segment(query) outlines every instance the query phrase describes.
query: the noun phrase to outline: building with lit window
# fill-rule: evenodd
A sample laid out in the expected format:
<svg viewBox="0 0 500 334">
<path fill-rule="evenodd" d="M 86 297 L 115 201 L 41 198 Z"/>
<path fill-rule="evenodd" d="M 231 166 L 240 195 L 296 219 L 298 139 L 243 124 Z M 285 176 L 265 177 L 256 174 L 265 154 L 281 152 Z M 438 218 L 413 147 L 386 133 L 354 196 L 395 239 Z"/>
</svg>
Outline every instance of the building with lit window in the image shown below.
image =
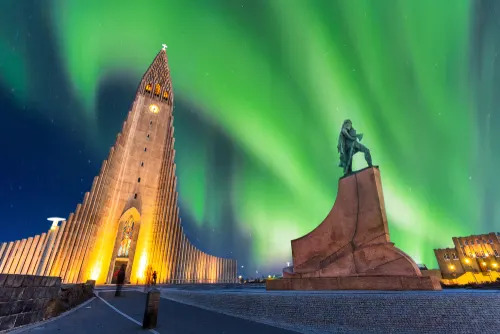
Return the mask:
<svg viewBox="0 0 500 334">
<path fill-rule="evenodd" d="M 48 232 L 29 238 L 0 244 L 0 273 L 60 276 L 65 283 L 84 282 L 88 279 L 94 279 L 98 283 L 112 283 L 119 268 L 125 267 L 125 281 L 134 284 L 147 282 L 155 271 L 158 283 L 202 283 L 237 282 L 236 261 L 207 254 L 191 244 L 184 233 L 179 216 L 174 142 L 173 111 L 174 97 L 165 47 L 158 54 L 144 75 L 138 87 L 134 101 L 114 145 L 111 149 L 107 160 L 103 162 L 99 175 L 95 177 L 90 191 L 85 194 L 83 200 L 61 225 L 55 223 Z"/>
<path fill-rule="evenodd" d="M 500 234 L 493 232 L 481 235 L 474 235 L 466 237 L 456 237 L 452 238 L 455 248 L 434 249 L 434 250 L 444 283 L 449 284 L 461 284 L 487 282 L 495 281 L 500 275 Z"/>
</svg>

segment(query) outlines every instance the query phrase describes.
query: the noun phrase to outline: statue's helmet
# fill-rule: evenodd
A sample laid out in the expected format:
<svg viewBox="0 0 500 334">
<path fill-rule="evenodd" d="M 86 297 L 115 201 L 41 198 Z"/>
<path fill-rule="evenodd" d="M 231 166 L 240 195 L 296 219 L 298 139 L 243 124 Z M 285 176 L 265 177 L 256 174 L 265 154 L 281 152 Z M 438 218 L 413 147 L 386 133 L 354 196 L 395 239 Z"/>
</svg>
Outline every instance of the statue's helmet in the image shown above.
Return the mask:
<svg viewBox="0 0 500 334">
<path fill-rule="evenodd" d="M 347 124 L 350 124 L 352 127 L 352 123 L 350 119 L 346 119 L 343 123 L 342 128 L 343 128 L 347 126 Z"/>
</svg>

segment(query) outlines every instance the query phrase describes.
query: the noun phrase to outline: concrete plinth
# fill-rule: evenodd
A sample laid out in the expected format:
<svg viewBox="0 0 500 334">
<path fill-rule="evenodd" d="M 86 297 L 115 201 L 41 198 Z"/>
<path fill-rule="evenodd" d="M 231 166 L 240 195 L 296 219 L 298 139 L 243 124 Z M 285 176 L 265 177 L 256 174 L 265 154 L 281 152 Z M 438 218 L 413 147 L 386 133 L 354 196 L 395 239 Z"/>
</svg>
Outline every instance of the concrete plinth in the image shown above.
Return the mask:
<svg viewBox="0 0 500 334">
<path fill-rule="evenodd" d="M 441 290 L 440 280 L 436 277 L 430 276 L 425 277 L 413 276 L 345 276 L 341 277 L 302 278 L 287 278 L 271 280 L 266 281 L 266 290 L 396 290 Z"/>
<path fill-rule="evenodd" d="M 314 230 L 302 237 L 292 241 L 293 267 L 285 268 L 282 280 L 269 280 L 266 286 L 268 290 L 384 290 L 440 290 L 441 286 L 436 278 L 423 277 L 416 263 L 405 253 L 396 247 L 390 240 L 380 173 L 378 167 L 370 167 L 340 179 L 335 204 L 326 218 Z"/>
</svg>

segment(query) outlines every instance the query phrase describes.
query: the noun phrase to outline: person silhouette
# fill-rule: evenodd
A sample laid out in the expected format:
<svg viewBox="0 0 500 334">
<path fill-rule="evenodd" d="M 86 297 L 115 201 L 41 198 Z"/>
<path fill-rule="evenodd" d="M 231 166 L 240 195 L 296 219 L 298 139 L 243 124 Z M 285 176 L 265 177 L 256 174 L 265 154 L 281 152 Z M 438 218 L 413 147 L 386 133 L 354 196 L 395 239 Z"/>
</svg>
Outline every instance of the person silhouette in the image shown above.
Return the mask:
<svg viewBox="0 0 500 334">
<path fill-rule="evenodd" d="M 153 285 L 156 285 L 157 274 L 155 270 L 152 275 Z"/>
<path fill-rule="evenodd" d="M 116 287 L 115 296 L 117 297 L 121 296 L 121 293 L 122 289 L 125 279 L 125 266 L 126 265 L 122 264 L 119 271 L 118 271 L 116 283 Z"/>
</svg>

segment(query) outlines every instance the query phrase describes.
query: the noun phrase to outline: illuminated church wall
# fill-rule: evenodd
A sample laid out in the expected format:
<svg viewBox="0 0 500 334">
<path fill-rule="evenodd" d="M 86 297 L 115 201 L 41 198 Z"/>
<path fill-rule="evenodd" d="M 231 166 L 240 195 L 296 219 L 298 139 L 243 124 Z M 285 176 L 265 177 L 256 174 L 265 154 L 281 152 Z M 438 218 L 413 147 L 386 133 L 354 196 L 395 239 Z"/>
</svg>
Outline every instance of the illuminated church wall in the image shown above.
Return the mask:
<svg viewBox="0 0 500 334">
<path fill-rule="evenodd" d="M 64 282 L 79 282 L 94 279 L 99 283 L 112 283 L 114 274 L 121 265 L 126 265 L 126 281 L 133 283 L 144 283 L 156 270 L 158 283 L 177 282 L 236 282 L 236 261 L 217 257 L 204 253 L 193 246 L 185 236 L 179 216 L 174 142 L 173 111 L 173 92 L 166 52 L 161 50 L 141 80 L 132 107 L 109 155 L 102 165 L 99 175 L 95 177 L 90 191 L 85 194 L 82 202 L 61 226 L 54 226 L 46 233 L 15 242 L 3 243 L 0 247 L 0 272 L 61 276 Z"/>
</svg>

